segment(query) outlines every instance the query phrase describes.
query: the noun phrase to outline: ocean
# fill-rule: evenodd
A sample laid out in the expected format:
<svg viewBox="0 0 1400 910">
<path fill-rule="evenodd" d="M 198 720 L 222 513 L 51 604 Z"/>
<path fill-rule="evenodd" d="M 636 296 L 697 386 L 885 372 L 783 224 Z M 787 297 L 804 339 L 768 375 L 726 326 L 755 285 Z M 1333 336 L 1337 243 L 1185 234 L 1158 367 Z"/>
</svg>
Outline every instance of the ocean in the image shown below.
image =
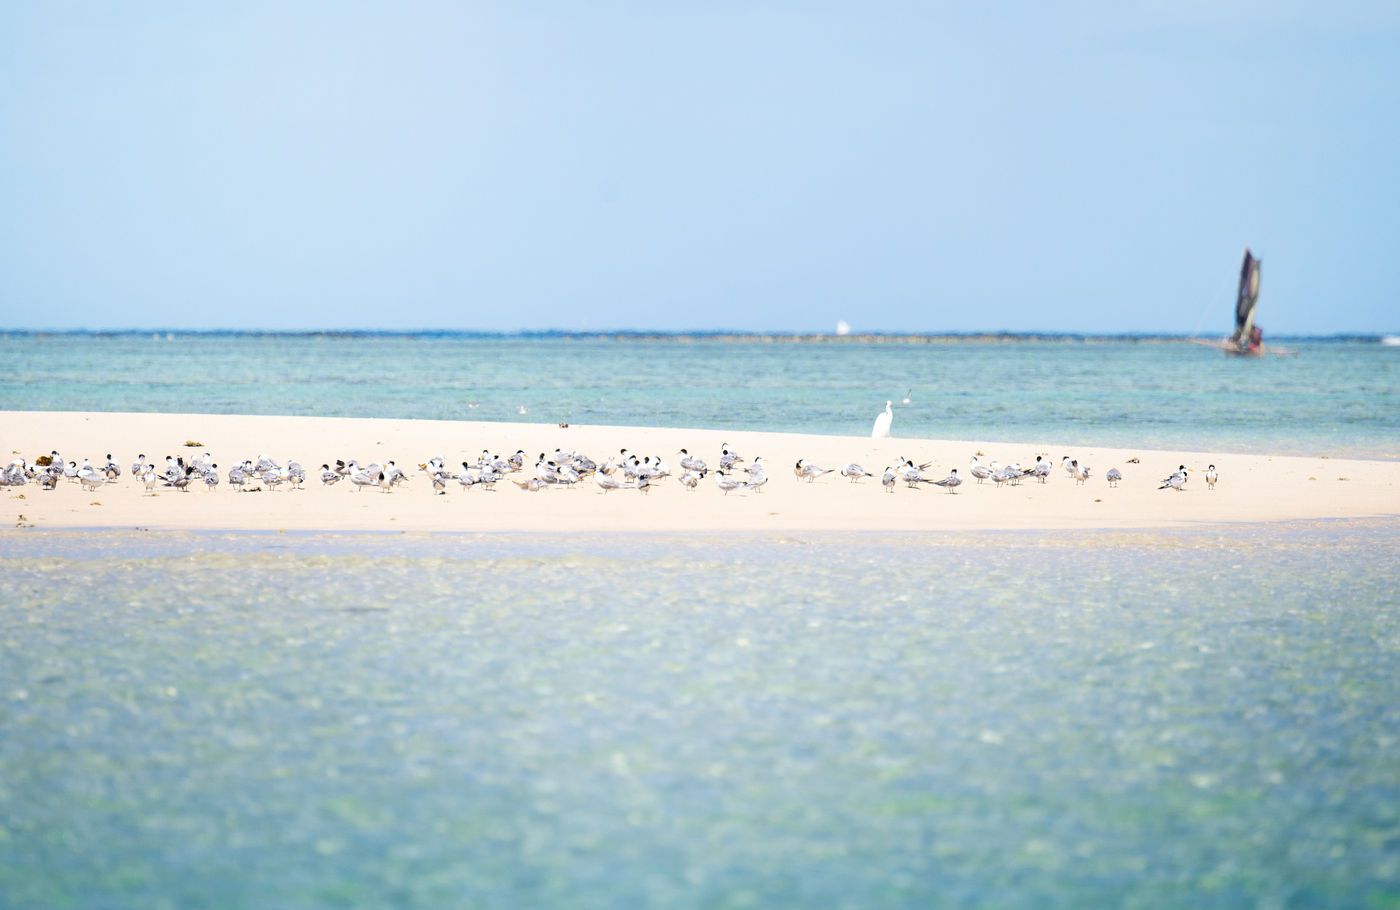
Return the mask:
<svg viewBox="0 0 1400 910">
<path fill-rule="evenodd" d="M 10 410 L 76 410 L 415 418 L 725 429 L 864 436 L 888 399 L 895 403 L 894 436 L 923 438 L 1357 457 L 1400 458 L 1400 348 L 1369 340 L 1287 341 L 1298 356 L 1243 360 L 1179 341 L 1098 338 L 933 340 L 910 338 L 780 340 L 768 337 L 526 336 L 311 334 L 10 334 L 0 340 L 0 398 Z"/>
<path fill-rule="evenodd" d="M 313 534 L 4 530 L 0 599 L 0 904 L 7 908 L 684 907 L 1400 907 L 1400 526 L 1378 520 L 1210 526 L 1168 531 L 849 534 Z M 895 435 L 1391 457 L 1399 450 L 1396 350 L 1357 342 L 1296 342 L 1299 357 L 1240 362 L 1188 344 L 1118 340 L 816 341 L 540 337 L 12 335 L 0 341 L 0 382 L 7 408 L 299 414 L 687 426 L 866 435 L 876 412 L 895 400 Z"/>
</svg>

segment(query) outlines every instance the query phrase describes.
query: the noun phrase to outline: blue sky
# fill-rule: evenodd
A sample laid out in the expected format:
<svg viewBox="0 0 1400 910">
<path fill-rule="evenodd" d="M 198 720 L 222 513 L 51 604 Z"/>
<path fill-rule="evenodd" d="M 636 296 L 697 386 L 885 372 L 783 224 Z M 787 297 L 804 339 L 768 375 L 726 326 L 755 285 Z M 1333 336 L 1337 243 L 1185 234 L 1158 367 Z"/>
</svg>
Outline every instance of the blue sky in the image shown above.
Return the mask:
<svg viewBox="0 0 1400 910">
<path fill-rule="evenodd" d="M 1164 2 L 1093 4 L 557 3 L 39 3 L 8 6 L 0 33 L 0 327 L 20 328 L 704 329 L 830 331 L 843 319 L 856 331 L 1226 332 L 1240 256 L 1246 243 L 1263 259 L 1260 323 L 1276 334 L 1400 331 L 1400 4 Z"/>
</svg>

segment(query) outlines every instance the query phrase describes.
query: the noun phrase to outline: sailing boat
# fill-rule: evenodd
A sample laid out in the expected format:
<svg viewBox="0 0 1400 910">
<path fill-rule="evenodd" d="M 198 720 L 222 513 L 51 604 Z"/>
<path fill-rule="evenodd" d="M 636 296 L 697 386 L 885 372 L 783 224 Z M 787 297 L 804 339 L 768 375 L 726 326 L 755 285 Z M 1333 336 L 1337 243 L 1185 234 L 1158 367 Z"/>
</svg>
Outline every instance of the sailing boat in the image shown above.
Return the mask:
<svg viewBox="0 0 1400 910">
<path fill-rule="evenodd" d="M 1246 247 L 1241 267 L 1235 315 L 1235 332 L 1221 345 L 1226 354 L 1238 356 L 1258 356 L 1263 354 L 1262 328 L 1255 323 L 1255 316 L 1259 294 L 1261 261 L 1252 255 L 1251 251 Z"/>
<path fill-rule="evenodd" d="M 1246 246 L 1241 266 L 1235 310 L 1235 326 L 1233 334 L 1219 342 L 1199 342 L 1219 349 L 1229 356 L 1259 357 L 1267 353 L 1285 356 L 1296 356 L 1297 351 L 1264 347 L 1262 329 L 1255 321 L 1260 287 L 1261 263 Z"/>
</svg>

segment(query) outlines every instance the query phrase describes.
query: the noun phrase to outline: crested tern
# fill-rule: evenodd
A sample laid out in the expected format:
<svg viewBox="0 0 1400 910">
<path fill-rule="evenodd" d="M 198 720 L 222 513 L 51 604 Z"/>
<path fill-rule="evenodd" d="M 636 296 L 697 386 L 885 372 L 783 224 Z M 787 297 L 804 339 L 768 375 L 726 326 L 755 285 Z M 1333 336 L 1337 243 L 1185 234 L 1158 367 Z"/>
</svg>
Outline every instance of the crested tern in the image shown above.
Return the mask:
<svg viewBox="0 0 1400 910">
<path fill-rule="evenodd" d="M 956 469 L 952 469 L 949 475 L 942 480 L 933 481 L 934 484 L 945 488 L 948 493 L 956 493 L 956 487 L 960 485 L 963 481 L 959 477 Z"/>
</svg>

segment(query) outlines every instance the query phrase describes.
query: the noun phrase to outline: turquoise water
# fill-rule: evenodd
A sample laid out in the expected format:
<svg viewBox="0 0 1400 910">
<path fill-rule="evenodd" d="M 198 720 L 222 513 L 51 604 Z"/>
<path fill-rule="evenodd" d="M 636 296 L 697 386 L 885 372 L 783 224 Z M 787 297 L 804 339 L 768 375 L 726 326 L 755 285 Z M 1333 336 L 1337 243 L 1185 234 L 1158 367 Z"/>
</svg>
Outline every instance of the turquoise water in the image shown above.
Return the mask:
<svg viewBox="0 0 1400 910">
<path fill-rule="evenodd" d="M 1101 340 L 937 343 L 838 341 L 767 343 L 755 340 L 538 337 L 245 335 L 75 335 L 11 335 L 0 340 L 0 399 L 8 409 L 194 412 L 486 420 L 764 430 L 864 436 L 887 398 L 896 402 L 895 436 L 1228 451 L 1400 458 L 1400 350 L 1371 342 L 1290 342 L 1300 356 L 1241 361 L 1192 344 Z"/>
<path fill-rule="evenodd" d="M 1400 534 L 1391 522 L 1315 522 L 1160 533 L 701 536 L 329 535 L 4 532 L 7 569 L 0 577 L 0 894 L 6 907 L 1207 907 L 1397 907 L 1400 899 Z"/>
<path fill-rule="evenodd" d="M 1400 533 L 1392 522 L 1313 522 L 1164 532 L 762 536 L 314 535 L 3 531 L 0 582 L 0 907 L 636 907 L 1400 907 Z M 1237 361 L 1189 344 L 1104 341 L 774 343 L 680 338 L 14 335 L 0 339 L 0 396 L 4 409 L 174 411 L 651 425 L 864 435 L 886 399 L 894 399 L 896 436 L 1400 457 L 1400 350 L 1357 342 L 1297 342 L 1298 358 Z"/>
</svg>

